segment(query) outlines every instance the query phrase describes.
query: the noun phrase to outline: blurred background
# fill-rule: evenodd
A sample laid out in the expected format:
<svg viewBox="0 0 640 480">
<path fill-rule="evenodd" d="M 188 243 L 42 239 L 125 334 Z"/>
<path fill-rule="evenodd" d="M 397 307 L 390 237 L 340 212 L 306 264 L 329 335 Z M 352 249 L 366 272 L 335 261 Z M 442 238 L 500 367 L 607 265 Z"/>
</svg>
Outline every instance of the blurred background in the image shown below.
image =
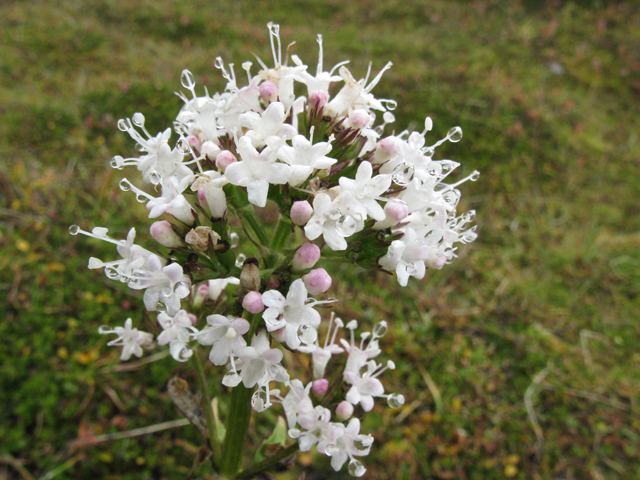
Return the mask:
<svg viewBox="0 0 640 480">
<path fill-rule="evenodd" d="M 116 186 L 120 175 L 108 165 L 113 154 L 135 155 L 131 139 L 116 128 L 116 120 L 142 111 L 152 134 L 170 126 L 179 109 L 180 72 L 187 67 L 212 93 L 225 87 L 213 60 L 218 56 L 237 65 L 258 55 L 271 65 L 266 22 L 280 23 L 283 43 L 297 42 L 291 51 L 314 69 L 317 59 L 316 33 L 324 34 L 324 68 L 349 58 L 355 78 L 363 78 L 370 60 L 376 73 L 388 60 L 394 63 L 373 92 L 377 97 L 397 99 L 397 131 L 413 125 L 420 131 L 427 115 L 433 118 L 432 144 L 457 124 L 465 130 L 462 142 L 443 144 L 436 155 L 463 163 L 454 175 L 459 179 L 478 168 L 481 180 L 463 186 L 461 210 L 476 209 L 479 240 L 461 250 L 457 262 L 401 289 L 394 278 L 344 268 L 332 294 L 341 300 L 335 310 L 345 319 L 357 318 L 366 326 L 386 318 L 392 328 L 381 344 L 398 369 L 386 374 L 385 386 L 406 396 L 406 406 L 396 411 L 379 404 L 362 427 L 376 437 L 371 455 L 364 460 L 368 479 L 640 479 L 639 350 L 640 184 L 640 13 L 635 2 L 489 1 L 210 1 L 172 2 L 167 0 L 3 1 L 0 8 L 0 479 L 106 478 L 113 479 L 186 478 L 194 460 L 200 437 L 190 425 L 154 433 L 82 446 L 73 441 L 124 432 L 182 418 L 166 393 L 166 383 L 176 371 L 190 379 L 189 367 L 166 358 L 122 370 L 117 349 L 106 347 L 96 328 L 102 324 L 121 324 L 128 316 L 149 332 L 158 329 L 135 293 L 86 268 L 88 257 L 115 258 L 111 245 L 68 235 L 68 225 L 106 226 L 117 239 L 135 225 L 142 245 L 148 245 L 146 210 Z M 295 467 L 279 475 L 284 479 L 347 478 L 346 470 L 334 475 L 325 456 L 298 454 Z M 277 408 L 255 424 L 253 442 L 268 433 Z M 211 478 L 203 466 L 197 477 Z"/>
</svg>

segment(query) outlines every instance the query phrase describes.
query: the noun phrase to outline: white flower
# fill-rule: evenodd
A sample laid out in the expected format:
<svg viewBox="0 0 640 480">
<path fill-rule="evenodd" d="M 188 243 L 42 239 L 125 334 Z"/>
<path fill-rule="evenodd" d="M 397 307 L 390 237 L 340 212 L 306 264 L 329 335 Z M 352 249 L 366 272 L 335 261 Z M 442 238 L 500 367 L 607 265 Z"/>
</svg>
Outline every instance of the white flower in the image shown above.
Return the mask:
<svg viewBox="0 0 640 480">
<path fill-rule="evenodd" d="M 152 344 L 153 338 L 152 334 L 140 331 L 132 327 L 132 321 L 129 317 L 125 322 L 124 327 L 116 327 L 112 330 L 107 326 L 101 326 L 98 330 L 100 334 L 117 334 L 117 338 L 107 343 L 108 346 L 122 346 L 121 360 L 126 361 L 133 355 L 141 358 L 143 351 L 142 347 L 148 347 Z"/>
<path fill-rule="evenodd" d="M 152 253 L 144 248 L 134 244 L 136 233 L 135 228 L 131 228 L 127 236 L 127 240 L 115 240 L 107 235 L 108 229 L 101 227 L 95 227 L 91 233 L 77 229 L 79 233 L 116 244 L 118 252 L 123 259 L 105 262 L 94 257 L 89 258 L 88 268 L 92 269 L 105 268 L 105 273 L 108 278 L 119 280 L 125 282 L 129 280 L 132 271 L 141 267 Z"/>
<path fill-rule="evenodd" d="M 390 175 L 378 175 L 372 178 L 373 168 L 370 162 L 366 161 L 362 161 L 359 166 L 354 180 L 346 177 L 341 177 L 339 181 L 342 191 L 350 191 L 365 209 L 370 217 L 378 221 L 384 220 L 386 216 L 384 211 L 377 200 L 384 193 L 389 189 L 392 180 Z"/>
<path fill-rule="evenodd" d="M 292 146 L 284 145 L 279 149 L 277 154 L 278 158 L 291 166 L 291 178 L 288 183 L 292 186 L 298 186 L 305 182 L 314 169 L 326 169 L 335 164 L 337 160 L 326 156 L 332 149 L 331 144 L 327 142 L 321 142 L 313 144 L 306 138 L 301 135 L 296 135 L 292 141 Z"/>
<path fill-rule="evenodd" d="M 376 372 L 378 368 L 375 362 L 372 360 L 367 363 L 367 371 L 361 375 L 355 372 L 349 371 L 344 374 L 345 381 L 352 386 L 346 396 L 346 400 L 353 405 L 360 403 L 364 411 L 371 411 L 374 405 L 373 396 L 380 396 L 384 394 L 384 388 L 381 382 L 376 378 Z"/>
<path fill-rule="evenodd" d="M 228 165 L 224 174 L 231 184 L 247 187 L 248 198 L 251 203 L 259 207 L 265 207 L 270 184 L 284 184 L 289 180 L 291 173 L 289 165 L 274 162 L 275 156 L 269 147 L 263 149 L 260 153 L 252 146 L 249 138 L 241 137 L 237 148 L 242 160 Z"/>
<path fill-rule="evenodd" d="M 161 180 L 162 192 L 162 196 L 155 198 L 151 197 L 146 206 L 150 211 L 149 218 L 154 218 L 158 217 L 163 213 L 169 213 L 177 219 L 189 225 L 194 223 L 193 209 L 182 193 L 193 181 L 193 177 L 189 176 L 185 177 L 180 180 L 174 176 Z"/>
<path fill-rule="evenodd" d="M 193 351 L 187 347 L 187 342 L 184 340 L 187 339 L 189 334 L 189 330 L 193 330 L 192 322 L 185 310 L 179 310 L 175 315 L 171 316 L 164 312 L 158 314 L 158 321 L 164 331 L 157 337 L 158 345 L 164 345 L 169 344 L 171 356 L 177 361 L 184 362 L 188 360 L 192 355 Z"/>
<path fill-rule="evenodd" d="M 221 315 L 211 315 L 207 317 L 207 322 L 210 326 L 203 329 L 196 335 L 198 342 L 202 345 L 211 345 L 212 347 L 209 357 L 210 361 L 215 365 L 224 365 L 229 360 L 230 356 L 241 348 L 246 346 L 246 342 L 242 336 L 249 331 L 250 325 L 247 320 L 230 316 L 225 317 Z"/>
<path fill-rule="evenodd" d="M 311 353 L 313 365 L 313 377 L 316 379 L 324 378 L 327 365 L 332 356 L 343 352 L 344 350 L 335 343 L 337 333 L 343 326 L 343 321 L 339 318 L 335 318 L 334 312 L 332 312 L 323 348 L 321 348 L 317 339 L 313 344 L 305 345 L 301 345 L 298 350 L 305 353 Z M 335 328 L 332 330 L 335 323 Z"/>
<path fill-rule="evenodd" d="M 363 229 L 366 216 L 366 209 L 356 200 L 351 192 L 343 191 L 332 201 L 329 195 L 325 193 L 321 193 L 316 196 L 313 203 L 314 213 L 305 227 L 305 233 L 308 239 L 313 240 L 321 235 L 332 250 L 344 250 L 348 247 L 345 238 Z"/>
<path fill-rule="evenodd" d="M 417 236 L 415 231 L 409 226 L 401 240 L 394 240 L 390 246 L 387 254 L 379 259 L 379 264 L 385 269 L 391 271 L 395 270 L 397 275 L 400 286 L 406 286 L 410 275 L 420 280 L 424 277 L 426 270 L 424 261 L 430 257 L 431 249 L 423 244 Z"/>
<path fill-rule="evenodd" d="M 344 435 L 345 426 L 341 424 L 330 422 L 331 416 L 331 412 L 327 409 L 321 406 L 316 406 L 309 414 L 297 416 L 297 422 L 303 430 L 292 428 L 289 431 L 289 435 L 293 438 L 298 439 L 300 450 L 304 452 L 308 451 L 316 444 L 316 450 L 320 453 L 325 454 L 328 446 L 336 443 L 337 439 Z"/>
<path fill-rule="evenodd" d="M 152 254 L 147 259 L 143 267 L 133 271 L 128 284 L 130 288 L 138 290 L 145 289 L 144 298 L 144 303 L 147 310 L 152 311 L 156 309 L 159 302 L 164 303 L 169 315 L 175 315 L 180 309 L 180 300 L 189 295 L 190 289 L 190 279 L 184 275 L 182 267 L 176 263 L 164 266 L 164 262 L 156 255 Z"/>
<path fill-rule="evenodd" d="M 312 382 L 308 383 L 306 388 L 299 379 L 293 379 L 289 385 L 290 389 L 286 396 L 282 400 L 283 409 L 284 409 L 289 428 L 294 428 L 297 422 L 297 415 L 310 415 L 313 410 L 313 405 L 309 393 L 312 386 Z"/>
<path fill-rule="evenodd" d="M 239 121 L 242 126 L 249 129 L 244 136 L 251 140 L 252 145 L 257 149 L 266 146 L 271 146 L 274 151 L 287 140 L 292 139 L 298 132 L 292 125 L 285 123 L 287 115 L 284 105 L 279 102 L 273 102 L 260 114 L 253 112 L 248 112 L 239 116 Z"/>
<path fill-rule="evenodd" d="M 297 74 L 296 79 L 307 86 L 308 94 L 319 91 L 328 92 L 329 90 L 330 84 L 341 80 L 342 77 L 333 75 L 333 72 L 342 65 L 348 63 L 348 61 L 341 62 L 332 68 L 330 72 L 323 71 L 323 37 L 319 33 L 317 36 L 317 41 L 319 45 L 319 57 L 315 77 L 306 71 L 306 65 L 304 65 L 297 55 L 293 55 L 292 59 L 295 64 L 301 67 L 304 66 L 304 70 Z"/>
<path fill-rule="evenodd" d="M 367 110 L 372 109 L 383 111 L 386 110 L 380 101 L 376 99 L 370 92 L 379 81 L 383 73 L 393 65 L 389 61 L 385 66 L 371 82 L 365 86 L 367 79 L 356 81 L 348 69 L 343 66 L 340 67 L 339 72 L 345 83 L 343 87 L 338 93 L 327 105 L 325 109 L 325 113 L 330 116 L 347 116 L 349 109 L 355 109 L 359 108 Z"/>
<path fill-rule="evenodd" d="M 331 464 L 335 471 L 339 471 L 348 458 L 353 466 L 350 470 L 351 474 L 358 477 L 363 475 L 366 470 L 362 464 L 353 458 L 355 456 L 364 456 L 369 454 L 373 439 L 372 435 L 365 435 L 359 434 L 360 428 L 360 420 L 354 417 L 349 423 L 345 429 L 343 435 L 339 437 L 334 445 L 327 447 L 326 454 L 332 457 Z"/>
<path fill-rule="evenodd" d="M 269 332 L 285 328 L 285 339 L 288 346 L 295 350 L 303 343 L 308 344 L 314 342 L 317 336 L 317 328 L 320 324 L 320 314 L 313 307 L 317 302 L 311 298 L 309 303 L 307 290 L 302 279 L 297 279 L 291 285 L 286 298 L 276 290 L 267 291 L 262 296 L 262 301 L 267 308 L 262 316 Z"/>
<path fill-rule="evenodd" d="M 238 384 L 240 379 L 246 388 L 251 388 L 257 384 L 260 387 L 268 387 L 269 382 L 273 381 L 284 382 L 289 379 L 289 375 L 280 363 L 283 357 L 283 352 L 276 348 L 270 349 L 269 342 L 266 332 L 264 330 L 253 337 L 250 346 L 239 348 L 237 352 L 238 360 L 235 366 L 241 372 L 235 378 L 233 382 L 222 383 L 228 386 L 234 386 Z M 225 379 L 230 379 L 234 377 L 226 376 Z"/>
</svg>

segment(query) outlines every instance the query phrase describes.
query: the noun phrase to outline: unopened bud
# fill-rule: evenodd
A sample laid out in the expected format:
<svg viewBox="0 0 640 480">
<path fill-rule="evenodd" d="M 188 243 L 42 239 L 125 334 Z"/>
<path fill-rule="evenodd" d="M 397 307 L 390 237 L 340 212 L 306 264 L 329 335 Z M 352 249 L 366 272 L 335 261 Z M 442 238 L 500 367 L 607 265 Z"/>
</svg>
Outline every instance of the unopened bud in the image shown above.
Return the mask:
<svg viewBox="0 0 640 480">
<path fill-rule="evenodd" d="M 212 141 L 208 140 L 202 143 L 201 150 L 201 154 L 207 156 L 208 160 L 213 160 L 220 152 L 220 147 Z"/>
<path fill-rule="evenodd" d="M 439 270 L 445 265 L 447 261 L 447 257 L 443 255 L 434 259 L 429 259 L 424 261 L 427 267 Z"/>
<path fill-rule="evenodd" d="M 336 415 L 340 420 L 344 421 L 348 419 L 353 415 L 354 409 L 353 405 L 346 401 L 342 401 L 337 405 L 336 410 Z"/>
<path fill-rule="evenodd" d="M 396 145 L 396 141 L 395 137 L 390 136 L 385 138 L 381 140 L 376 144 L 376 148 L 371 158 L 369 159 L 372 164 L 377 165 L 381 164 L 386 162 L 397 155 Z"/>
<path fill-rule="evenodd" d="M 252 291 L 260 291 L 261 279 L 257 258 L 251 257 L 244 262 L 240 276 L 240 289 L 241 293 Z"/>
<path fill-rule="evenodd" d="M 190 313 L 187 314 L 188 317 L 191 321 L 192 325 L 194 325 L 194 327 L 197 323 L 197 318 L 194 314 Z"/>
<path fill-rule="evenodd" d="M 279 329 L 272 332 L 271 331 L 272 336 L 276 341 L 280 343 L 284 343 L 286 339 L 286 327 L 284 327 Z"/>
<path fill-rule="evenodd" d="M 308 104 L 312 107 L 319 109 L 323 108 L 327 102 L 329 98 L 329 93 L 322 90 L 318 90 L 309 94 L 308 99 Z"/>
<path fill-rule="evenodd" d="M 277 100 L 279 92 L 279 88 L 277 84 L 269 80 L 266 80 L 259 85 L 259 93 L 262 99 L 267 103 L 273 102 Z"/>
<path fill-rule="evenodd" d="M 324 395 L 328 391 L 329 383 L 327 379 L 322 378 L 314 381 L 312 386 L 312 390 L 314 394 L 319 395 Z"/>
<path fill-rule="evenodd" d="M 313 270 L 302 277 L 304 283 L 307 289 L 309 295 L 317 295 L 325 292 L 331 287 L 332 281 L 330 276 L 323 267 Z"/>
<path fill-rule="evenodd" d="M 312 243 L 306 242 L 296 251 L 292 261 L 292 269 L 295 271 L 300 271 L 312 268 L 320 258 L 321 255 L 320 248 L 316 245 Z"/>
<path fill-rule="evenodd" d="M 250 313 L 255 314 L 262 312 L 265 308 L 264 304 L 262 300 L 262 294 L 256 291 L 249 291 L 245 296 L 242 302 L 242 307 Z"/>
<path fill-rule="evenodd" d="M 349 122 L 351 126 L 357 129 L 361 129 L 367 127 L 370 122 L 371 122 L 371 118 L 370 113 L 363 109 L 354 109 L 349 116 Z"/>
<path fill-rule="evenodd" d="M 227 166 L 233 163 L 237 162 L 237 158 L 231 151 L 227 150 L 223 150 L 218 153 L 216 157 L 215 164 L 218 169 L 223 172 L 225 171 Z"/>
<path fill-rule="evenodd" d="M 192 307 L 196 310 L 200 308 L 204 301 L 208 297 L 210 289 L 207 284 L 201 284 L 195 289 L 195 293 L 193 296 L 193 300 Z"/>
<path fill-rule="evenodd" d="M 305 201 L 297 201 L 292 204 L 291 210 L 290 214 L 292 222 L 296 225 L 301 226 L 306 224 L 309 220 L 313 214 L 313 208 L 308 201 L 304 200 Z"/>
<path fill-rule="evenodd" d="M 391 220 L 395 222 L 394 225 L 402 221 L 408 216 L 409 212 L 408 206 L 404 203 L 390 201 L 385 205 L 384 210 L 387 216 Z"/>
<path fill-rule="evenodd" d="M 150 228 L 150 234 L 157 242 L 166 247 L 171 248 L 182 246 L 185 244 L 183 240 L 173 229 L 171 223 L 165 220 L 157 221 L 152 224 Z"/>
<path fill-rule="evenodd" d="M 190 146 L 195 150 L 199 151 L 202 145 L 200 138 L 195 135 L 189 135 L 186 139 Z"/>
</svg>

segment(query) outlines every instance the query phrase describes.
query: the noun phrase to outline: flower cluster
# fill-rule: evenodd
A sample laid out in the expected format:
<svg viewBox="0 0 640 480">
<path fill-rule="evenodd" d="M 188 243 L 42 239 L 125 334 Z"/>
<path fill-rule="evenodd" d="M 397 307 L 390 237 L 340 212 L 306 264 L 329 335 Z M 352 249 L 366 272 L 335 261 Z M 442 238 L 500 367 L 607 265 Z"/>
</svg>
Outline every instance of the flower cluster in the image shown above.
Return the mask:
<svg viewBox="0 0 640 480">
<path fill-rule="evenodd" d="M 257 412 L 280 402 L 289 426 L 289 434 L 304 452 L 313 447 L 331 457 L 331 465 L 338 471 L 347 460 L 349 472 L 358 477 L 366 470 L 356 457 L 368 454 L 374 437 L 361 434 L 355 408 L 368 413 L 374 406 L 374 398 L 385 398 L 392 408 L 404 403 L 402 395 L 387 394 L 378 376 L 394 363 L 378 364 L 378 340 L 388 331 L 384 321 L 355 341 L 356 320 L 345 324 L 331 313 L 327 328 L 322 328 L 319 307 L 328 308 L 337 300 L 323 297 L 333 282 L 325 267 L 338 260 L 395 273 L 400 285 L 407 286 L 409 277 L 424 278 L 427 268 L 439 269 L 456 258 L 456 245 L 475 240 L 474 211 L 457 215 L 461 182 L 478 179 L 478 171 L 455 183 L 443 183 L 459 163 L 434 159 L 436 148 L 445 141 L 458 142 L 463 130 L 454 126 L 443 139 L 427 146 L 426 136 L 433 124 L 427 116 L 424 131 L 383 135 L 387 125 L 394 122 L 395 101 L 375 98 L 371 92 L 391 62 L 370 80 L 371 66 L 365 78 L 357 81 L 342 62 L 325 72 L 322 57 L 322 36 L 318 36 L 319 58 L 315 74 L 295 54 L 283 62 L 278 26 L 269 23 L 273 67 L 258 59 L 259 73 L 253 76 L 251 61 L 241 64 L 249 80 L 240 87 L 233 66 L 217 58 L 215 64 L 227 82 L 224 93 L 197 92 L 194 76 L 185 69 L 180 80 L 186 92 L 178 93 L 184 104 L 171 128 L 154 136 L 147 131 L 142 113 L 118 121 L 118 128 L 132 137 L 142 155 L 130 158 L 115 156 L 110 164 L 117 169 L 134 166 L 142 173 L 139 181 L 120 180 L 120 189 L 132 192 L 149 211 L 150 235 L 167 252 L 159 255 L 136 244 L 134 228 L 123 241 L 108 237 L 106 228 L 96 227 L 90 233 L 72 225 L 70 231 L 114 243 L 121 260 L 107 261 L 91 258 L 88 267 L 104 269 L 106 276 L 143 292 L 145 309 L 158 312 L 158 345 L 168 345 L 173 358 L 182 362 L 192 358 L 195 344 L 211 347 L 209 359 L 213 365 L 226 368 L 221 381 L 224 386 L 254 389 L 251 404 Z M 152 336 L 134 329 L 129 318 L 123 327 L 101 327 L 100 333 L 119 335 L 110 345 L 122 345 L 123 361 L 152 344 Z M 293 379 L 283 364 L 284 350 L 311 355 L 313 380 Z M 329 382 L 328 366 L 335 355 L 345 358 L 338 381 Z M 277 224 L 271 225 L 261 219 L 269 209 L 278 212 Z M 338 338 L 340 329 L 349 330 L 349 339 Z M 280 382 L 288 393 L 270 387 Z"/>
</svg>

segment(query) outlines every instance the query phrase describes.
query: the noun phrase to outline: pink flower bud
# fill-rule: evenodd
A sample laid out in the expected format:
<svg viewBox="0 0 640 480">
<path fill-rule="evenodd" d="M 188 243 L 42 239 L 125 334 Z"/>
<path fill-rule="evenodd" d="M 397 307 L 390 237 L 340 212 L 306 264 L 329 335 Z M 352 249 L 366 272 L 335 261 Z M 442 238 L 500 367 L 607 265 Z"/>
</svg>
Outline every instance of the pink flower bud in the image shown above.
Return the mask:
<svg viewBox="0 0 640 480">
<path fill-rule="evenodd" d="M 279 88 L 277 84 L 269 80 L 266 80 L 260 84 L 259 89 L 259 93 L 262 99 L 267 103 L 269 103 L 277 100 L 279 91 Z"/>
<path fill-rule="evenodd" d="M 439 270 L 443 268 L 443 267 L 446 263 L 447 259 L 447 257 L 443 255 L 434 259 L 425 260 L 425 263 L 427 267 Z"/>
<path fill-rule="evenodd" d="M 366 127 L 370 123 L 371 119 L 370 114 L 366 110 L 362 109 L 354 109 L 349 116 L 349 120 L 352 126 L 357 129 L 361 129 Z"/>
<path fill-rule="evenodd" d="M 409 212 L 408 206 L 404 203 L 390 201 L 385 205 L 384 210 L 388 218 L 393 221 L 397 224 L 403 220 L 408 216 Z"/>
<path fill-rule="evenodd" d="M 197 322 L 197 318 L 194 314 L 190 313 L 187 314 L 187 315 L 191 321 L 192 325 L 194 325 L 195 326 Z"/>
<path fill-rule="evenodd" d="M 305 201 L 297 201 L 292 204 L 291 212 L 290 214 L 292 222 L 296 225 L 301 226 L 306 224 L 313 214 L 313 209 L 311 205 L 308 201 L 304 200 Z"/>
<path fill-rule="evenodd" d="M 376 148 L 370 160 L 372 164 L 376 165 L 384 163 L 397 155 L 396 145 L 396 141 L 395 137 L 390 136 L 385 138 L 381 140 L 377 143 Z"/>
<path fill-rule="evenodd" d="M 201 154 L 206 155 L 211 161 L 220 153 L 220 149 L 218 145 L 213 142 L 208 140 L 202 143 L 201 150 Z"/>
<path fill-rule="evenodd" d="M 286 327 L 284 327 L 279 329 L 272 332 L 271 332 L 273 337 L 276 341 L 280 343 L 284 343 L 286 339 Z"/>
<path fill-rule="evenodd" d="M 316 245 L 312 243 L 306 242 L 296 251 L 292 261 L 292 269 L 295 271 L 302 271 L 313 267 L 320 258 L 321 255 L 320 248 Z"/>
<path fill-rule="evenodd" d="M 319 379 L 314 381 L 312 386 L 312 390 L 314 394 L 319 395 L 325 395 L 328 390 L 329 384 L 328 380 L 323 378 L 324 379 Z"/>
<path fill-rule="evenodd" d="M 162 245 L 169 248 L 174 248 L 185 244 L 182 238 L 173 230 L 172 225 L 167 221 L 163 220 L 161 221 L 157 221 L 152 224 L 150 228 L 150 233 L 152 237 Z"/>
<path fill-rule="evenodd" d="M 354 406 L 346 401 L 342 401 L 337 405 L 336 410 L 336 415 L 340 420 L 344 421 L 350 418 L 353 414 L 354 410 Z"/>
<path fill-rule="evenodd" d="M 308 104 L 312 107 L 314 107 L 318 109 L 322 109 L 327 102 L 329 98 L 329 93 L 322 90 L 318 90 L 309 94 L 308 99 Z"/>
<path fill-rule="evenodd" d="M 198 136 L 193 135 L 189 135 L 186 139 L 189 144 L 192 148 L 196 150 L 200 150 L 202 143 Z"/>
<path fill-rule="evenodd" d="M 249 291 L 245 296 L 242 302 L 242 305 L 244 309 L 253 314 L 256 314 L 264 311 L 265 307 L 262 300 L 262 294 L 256 291 Z"/>
<path fill-rule="evenodd" d="M 311 271 L 302 277 L 304 283 L 308 291 L 309 295 L 317 295 L 325 292 L 331 287 L 332 281 L 330 276 L 323 267 Z"/>
<path fill-rule="evenodd" d="M 209 294 L 209 288 L 207 284 L 202 284 L 195 288 L 195 293 L 193 296 L 192 309 L 196 310 L 200 308 Z"/>
<path fill-rule="evenodd" d="M 223 150 L 217 154 L 215 165 L 220 171 L 224 172 L 227 166 L 237 161 L 236 157 L 231 151 L 227 150 Z"/>
</svg>

